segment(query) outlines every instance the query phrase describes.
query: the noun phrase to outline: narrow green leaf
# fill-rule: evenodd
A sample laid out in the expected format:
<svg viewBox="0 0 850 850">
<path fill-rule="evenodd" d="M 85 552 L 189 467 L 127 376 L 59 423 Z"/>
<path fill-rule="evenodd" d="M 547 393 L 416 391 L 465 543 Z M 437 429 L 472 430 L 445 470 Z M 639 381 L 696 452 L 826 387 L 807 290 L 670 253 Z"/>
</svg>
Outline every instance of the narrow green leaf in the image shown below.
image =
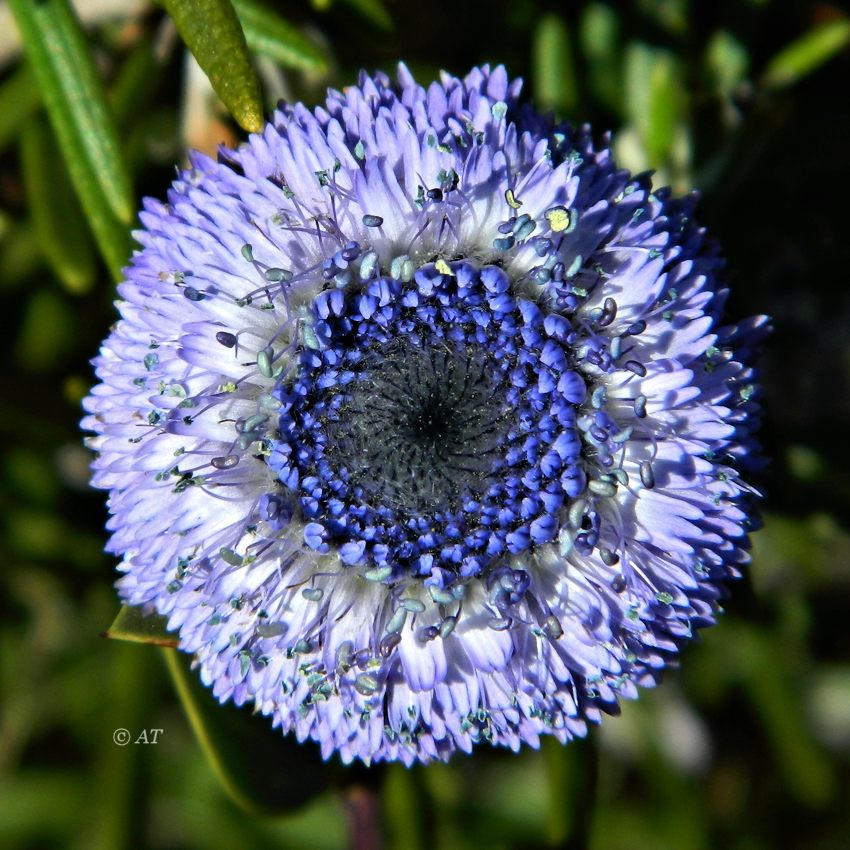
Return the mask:
<svg viewBox="0 0 850 850">
<path fill-rule="evenodd" d="M 151 730 L 156 712 L 156 702 L 159 679 L 155 655 L 145 647 L 118 645 L 110 648 L 98 667 L 98 697 L 90 707 L 90 715 L 98 731 L 87 738 L 91 745 L 91 766 L 86 775 L 87 801 L 97 800 L 100 811 L 98 817 L 86 818 L 77 826 L 78 846 L 91 850 L 129 850 L 138 847 L 137 817 L 140 807 L 144 807 L 147 793 L 144 789 L 147 746 L 132 744 L 143 733 L 157 734 L 159 740 L 168 735 L 168 729 Z"/>
<path fill-rule="evenodd" d="M 44 257 L 39 247 L 31 220 L 12 220 L 4 217 L 0 222 L 0 292 L 7 296 L 11 290 L 19 287 L 27 277 L 41 270 L 44 263 Z"/>
<path fill-rule="evenodd" d="M 182 38 L 209 79 L 214 89 L 239 125 L 248 132 L 260 132 L 264 125 L 263 106 L 258 79 L 251 63 L 246 41 L 238 17 L 230 0 L 163 0 Z"/>
<path fill-rule="evenodd" d="M 118 149 L 116 133 L 79 24 L 65 0 L 49 0 L 36 4 L 23 0 L 11 0 L 10 4 L 17 21 L 43 101 L 73 184 L 101 254 L 114 280 L 120 280 L 122 267 L 130 253 L 130 237 L 121 219 L 128 223 L 132 219 L 134 204 L 129 179 Z"/>
<path fill-rule="evenodd" d="M 121 609 L 110 627 L 101 636 L 112 639 L 133 642 L 151 644 L 166 647 L 176 647 L 178 643 L 177 637 L 166 629 L 167 618 L 156 615 L 145 615 L 140 608 L 125 605 Z"/>
<path fill-rule="evenodd" d="M 40 101 L 38 87 L 31 69 L 28 63 L 24 62 L 0 87 L 0 151 L 4 150 L 7 144 L 16 137 L 23 122 L 38 108 Z"/>
<path fill-rule="evenodd" d="M 623 111 L 622 50 L 620 45 L 619 20 L 617 13 L 608 5 L 598 2 L 592 2 L 585 9 L 579 23 L 579 38 L 590 86 L 599 100 L 616 114 L 621 115 Z"/>
<path fill-rule="evenodd" d="M 114 216 L 128 225 L 133 219 L 135 204 L 131 183 L 121 156 L 116 130 L 83 31 L 67 0 L 46 0 L 36 3 L 25 0 L 9 0 L 54 130 L 72 174 L 78 193 L 92 192 L 94 188 L 83 188 L 81 183 L 93 181 Z"/>
<path fill-rule="evenodd" d="M 67 299 L 52 286 L 43 286 L 26 293 L 26 303 L 23 315 L 19 321 L 13 350 L 15 359 L 27 373 L 42 374 L 61 368 L 62 363 L 67 361 L 75 343 L 71 310 Z M 63 528 L 63 521 L 54 513 L 18 509 L 9 511 L 8 518 L 10 538 L 22 544 L 20 548 L 32 555 L 37 551 L 43 553 L 52 549 L 54 557 L 58 552 L 58 541 L 67 530 Z"/>
<path fill-rule="evenodd" d="M 95 259 L 89 231 L 61 158 L 56 156 L 53 146 L 53 137 L 45 122 L 35 117 L 24 125 L 21 135 L 21 165 L 27 199 L 40 249 L 54 273 L 69 292 L 79 295 L 91 291 L 95 281 Z"/>
<path fill-rule="evenodd" d="M 147 114 L 144 108 L 161 74 L 162 64 L 157 59 L 154 47 L 150 39 L 141 37 L 123 62 L 113 83 L 108 91 L 108 99 L 114 114 L 116 125 L 122 129 L 135 118 L 139 118 L 142 110 Z"/>
<path fill-rule="evenodd" d="M 271 815 L 284 813 L 300 807 L 327 788 L 328 778 L 334 768 L 322 762 L 315 744 L 299 744 L 290 736 L 284 736 L 279 729 L 272 729 L 269 717 L 255 716 L 244 709 L 219 704 L 209 689 L 203 686 L 196 671 L 190 670 L 190 657 L 173 649 L 165 649 L 164 656 L 171 678 L 196 737 L 221 785 L 235 803 L 253 815 Z"/>
<path fill-rule="evenodd" d="M 822 749 L 815 742 L 805 718 L 805 710 L 802 699 L 805 690 L 787 667 L 777 662 L 777 643 L 773 636 L 760 633 L 755 627 L 741 625 L 736 632 L 735 653 L 742 672 L 742 684 L 747 692 L 766 735 L 770 739 L 771 749 L 789 791 L 801 801 L 813 807 L 823 807 L 834 794 L 834 779 L 831 766 Z"/>
<path fill-rule="evenodd" d="M 323 71 L 327 69 L 327 60 L 323 53 L 301 32 L 270 9 L 252 0 L 233 0 L 233 4 L 242 27 L 248 47 L 255 52 L 269 57 L 284 66 L 298 70 L 313 71 Z"/>
<path fill-rule="evenodd" d="M 387 846 L 393 850 L 427 850 L 435 845 L 428 833 L 433 824 L 433 804 L 422 781 L 422 775 L 419 767 L 410 768 L 398 762 L 387 766 L 384 782 L 381 794 L 383 822 L 387 836 Z"/>
<path fill-rule="evenodd" d="M 590 831 L 597 791 L 598 753 L 594 738 L 574 742 L 575 746 L 565 747 L 553 738 L 548 737 L 540 743 L 546 767 L 548 798 L 546 825 L 547 840 L 553 846 L 588 847 Z"/>
<path fill-rule="evenodd" d="M 89 170 L 78 163 L 72 164 L 66 160 L 70 175 L 101 255 L 114 281 L 119 283 L 123 278 L 122 269 L 127 262 L 131 252 L 132 241 L 127 227 L 118 221 L 104 203 L 102 195 L 98 192 L 93 182 L 89 182 L 84 189 L 80 188 L 82 180 L 88 179 Z"/>
<path fill-rule="evenodd" d="M 742 81 L 748 72 L 749 60 L 749 55 L 745 46 L 729 32 L 724 30 L 718 30 L 712 37 L 706 49 L 705 60 L 706 68 L 712 80 L 715 89 L 721 96 L 728 96 Z"/>
<path fill-rule="evenodd" d="M 380 29 L 386 31 L 391 31 L 393 27 L 392 19 L 381 1 L 382 0 L 343 0 L 364 18 Z"/>
<path fill-rule="evenodd" d="M 675 132 L 682 114 L 684 96 L 673 56 L 664 50 L 657 55 L 649 79 L 650 87 L 645 142 L 651 165 L 660 166 L 666 159 L 675 139 Z"/>
<path fill-rule="evenodd" d="M 850 19 L 844 18 L 824 24 L 806 33 L 783 49 L 770 60 L 761 79 L 762 85 L 768 88 L 781 88 L 795 83 L 822 65 L 850 43 Z"/>
<path fill-rule="evenodd" d="M 578 89 L 569 35 L 566 25 L 560 16 L 550 14 L 542 17 L 534 33 L 532 52 L 534 61 L 535 100 L 542 109 L 551 109 L 564 113 L 574 110 L 578 104 Z"/>
<path fill-rule="evenodd" d="M 626 100 L 626 111 L 629 121 L 637 131 L 643 146 L 650 167 L 657 168 L 663 164 L 672 147 L 678 122 L 682 116 L 684 97 L 673 55 L 667 51 L 636 41 L 628 45 L 625 58 Z"/>
</svg>

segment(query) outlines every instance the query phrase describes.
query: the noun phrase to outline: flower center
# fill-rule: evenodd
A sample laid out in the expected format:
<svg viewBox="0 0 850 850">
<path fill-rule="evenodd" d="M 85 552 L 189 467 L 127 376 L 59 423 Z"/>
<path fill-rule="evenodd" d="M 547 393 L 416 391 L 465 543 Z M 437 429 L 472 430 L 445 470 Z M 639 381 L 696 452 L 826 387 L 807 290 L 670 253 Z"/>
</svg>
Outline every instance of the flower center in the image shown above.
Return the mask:
<svg viewBox="0 0 850 850">
<path fill-rule="evenodd" d="M 499 464 L 502 444 L 507 431 L 503 385 L 495 378 L 492 357 L 486 352 L 437 339 L 424 341 L 399 340 L 370 353 L 358 378 L 341 390 L 342 401 L 327 423 L 329 465 L 348 470 L 351 482 L 371 505 L 386 505 L 404 517 L 440 511 L 458 511 L 466 499 L 480 497 Z"/>
<path fill-rule="evenodd" d="M 513 297 L 507 276 L 500 268 L 461 261 L 439 270 L 433 265 L 421 267 L 407 282 L 388 276 L 368 283 L 362 290 L 328 289 L 316 296 L 298 370 L 278 384 L 276 395 L 282 404 L 277 440 L 267 461 L 306 522 L 304 540 L 323 553 L 334 546 L 346 564 L 367 563 L 385 581 L 407 574 L 429 575 L 437 568 L 462 577 L 477 574 L 507 552 L 518 553 L 555 538 L 560 515 L 585 487 L 586 475 L 577 419 L 588 390 L 571 362 L 573 328 L 563 316 L 546 317 L 534 301 Z"/>
</svg>

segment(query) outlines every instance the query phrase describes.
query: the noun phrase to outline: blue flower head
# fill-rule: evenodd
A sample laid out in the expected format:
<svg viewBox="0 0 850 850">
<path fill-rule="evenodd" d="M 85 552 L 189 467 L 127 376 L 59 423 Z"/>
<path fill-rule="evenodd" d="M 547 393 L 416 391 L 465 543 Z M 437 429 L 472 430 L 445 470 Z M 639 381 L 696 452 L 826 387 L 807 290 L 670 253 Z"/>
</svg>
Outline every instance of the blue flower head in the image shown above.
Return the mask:
<svg viewBox="0 0 850 850">
<path fill-rule="evenodd" d="M 420 87 L 402 65 L 396 86 L 380 73 L 328 98 L 324 108 L 282 105 L 264 131 L 214 161 L 195 153 L 165 203 L 146 200 L 136 253 L 120 291 L 120 318 L 95 362 L 100 381 L 86 402 L 97 486 L 110 491 L 110 551 L 122 557 L 119 591 L 124 602 L 163 614 L 218 699 L 252 704 L 280 727 L 350 760 L 440 760 L 483 741 L 516 749 L 549 733 L 566 742 L 655 680 L 697 628 L 714 623 L 724 583 L 745 563 L 753 492 L 740 475 L 759 458 L 751 434 L 759 418 L 751 352 L 767 326 L 764 317 L 723 325 L 722 261 L 692 217 L 695 198 L 677 199 L 615 166 L 608 145 L 519 103 L 520 83 L 486 67 Z"/>
</svg>

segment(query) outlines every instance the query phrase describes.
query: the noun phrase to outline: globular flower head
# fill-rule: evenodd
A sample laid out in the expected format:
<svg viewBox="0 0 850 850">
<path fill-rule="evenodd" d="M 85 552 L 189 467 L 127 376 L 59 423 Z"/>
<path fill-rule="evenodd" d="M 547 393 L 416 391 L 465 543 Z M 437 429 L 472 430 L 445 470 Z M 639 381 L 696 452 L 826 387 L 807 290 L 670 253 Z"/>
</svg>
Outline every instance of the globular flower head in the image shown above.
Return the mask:
<svg viewBox="0 0 850 850">
<path fill-rule="evenodd" d="M 655 680 L 697 628 L 713 624 L 724 583 L 745 562 L 753 492 L 740 475 L 759 455 L 750 435 L 759 417 L 750 359 L 766 319 L 723 325 L 722 261 L 693 219 L 694 198 L 677 199 L 615 166 L 609 146 L 520 104 L 520 83 L 486 67 L 420 87 L 402 66 L 395 86 L 380 73 L 328 98 L 324 108 L 282 105 L 264 131 L 215 161 L 195 153 L 165 203 L 146 200 L 137 251 L 120 290 L 120 318 L 95 362 L 100 382 L 85 402 L 96 458 L 94 484 L 110 491 L 110 551 L 122 556 L 121 599 L 164 615 L 219 700 L 253 704 L 282 728 L 348 760 L 440 760 L 483 741 L 516 749 L 549 733 L 566 742 Z"/>
</svg>

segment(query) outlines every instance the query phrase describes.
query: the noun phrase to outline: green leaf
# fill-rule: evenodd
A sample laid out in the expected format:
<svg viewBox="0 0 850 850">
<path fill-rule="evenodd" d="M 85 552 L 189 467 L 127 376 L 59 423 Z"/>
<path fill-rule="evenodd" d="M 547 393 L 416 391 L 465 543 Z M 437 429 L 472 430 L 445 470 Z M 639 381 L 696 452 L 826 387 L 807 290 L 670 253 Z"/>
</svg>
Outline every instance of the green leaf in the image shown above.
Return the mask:
<svg viewBox="0 0 850 850">
<path fill-rule="evenodd" d="M 163 69 L 162 64 L 157 58 L 156 50 L 151 40 L 147 38 L 140 38 L 121 66 L 108 92 L 108 98 L 118 127 L 122 129 L 134 120 L 149 114 L 145 107 Z M 124 139 L 124 148 L 126 154 L 126 139 Z"/>
<path fill-rule="evenodd" d="M 67 0 L 46 0 L 36 3 L 25 0 L 9 0 L 55 133 L 69 165 L 79 162 L 78 176 L 85 169 L 85 179 L 94 181 L 111 212 L 119 221 L 130 224 L 135 211 L 135 203 L 131 183 L 121 156 L 116 130 L 82 29 Z M 74 181 L 79 193 L 83 192 L 77 177 Z"/>
<path fill-rule="evenodd" d="M 426 850 L 434 844 L 428 831 L 433 825 L 433 806 L 423 781 L 421 768 L 417 766 L 410 768 L 399 762 L 387 766 L 381 795 L 382 809 L 382 819 L 387 837 L 387 846 L 393 850 Z"/>
<path fill-rule="evenodd" d="M 0 87 L 0 152 L 17 136 L 23 122 L 36 111 L 40 103 L 40 97 L 37 85 L 32 71 L 28 63 L 23 63 L 16 72 L 6 79 Z"/>
<path fill-rule="evenodd" d="M 390 32 L 393 28 L 393 23 L 389 14 L 380 0 L 344 0 L 346 3 L 372 24 L 382 30 Z"/>
<path fill-rule="evenodd" d="M 590 844 L 590 831 L 597 791 L 598 753 L 595 738 L 575 741 L 568 748 L 554 738 L 548 737 L 540 743 L 546 767 L 548 798 L 546 825 L 547 838 L 551 846 L 567 846 L 586 847 Z"/>
<path fill-rule="evenodd" d="M 15 357 L 25 371 L 31 373 L 45 373 L 58 368 L 66 361 L 73 349 L 74 337 L 72 313 L 66 298 L 52 286 L 42 286 L 31 290 L 27 295 L 25 308 L 18 324 L 14 348 Z M 42 529 L 42 533 L 34 533 L 35 525 L 30 514 L 24 526 L 36 545 L 46 545 L 55 535 Z M 41 514 L 47 529 L 60 529 L 62 524 L 57 514 Z M 9 513 L 12 517 L 20 508 L 17 502 Z"/>
<path fill-rule="evenodd" d="M 771 59 L 766 68 L 761 80 L 762 85 L 768 88 L 781 88 L 795 83 L 822 65 L 850 43 L 850 20 L 843 18 L 825 24 L 808 32 L 787 46 Z"/>
<path fill-rule="evenodd" d="M 169 647 L 174 647 L 178 646 L 178 640 L 174 633 L 168 632 L 166 628 L 167 621 L 165 617 L 154 615 L 145 615 L 140 608 L 125 605 L 121 609 L 110 627 L 101 635 L 111 639 Z"/>
<path fill-rule="evenodd" d="M 630 121 L 640 136 L 650 167 L 656 168 L 663 164 L 671 149 L 675 138 L 675 132 L 683 111 L 684 97 L 674 56 L 666 50 L 652 47 L 642 42 L 632 42 L 626 50 L 626 111 Z"/>
<path fill-rule="evenodd" d="M 315 745 L 310 743 L 299 744 L 292 736 L 284 736 L 279 729 L 272 729 L 270 718 L 253 715 L 245 709 L 219 704 L 209 689 L 203 686 L 196 671 L 191 671 L 189 656 L 172 649 L 165 649 L 164 656 L 171 678 L 196 737 L 224 789 L 236 804 L 252 815 L 273 815 L 291 811 L 300 807 L 327 788 L 329 778 L 334 772 L 334 767 L 322 762 Z"/>
<path fill-rule="evenodd" d="M 806 717 L 802 698 L 806 691 L 805 686 L 786 664 L 781 664 L 783 645 L 778 646 L 774 636 L 762 633 L 755 627 L 741 624 L 735 633 L 734 652 L 741 671 L 741 682 L 751 701 L 755 712 L 771 745 L 771 749 L 790 792 L 802 802 L 813 807 L 823 807 L 834 794 L 834 779 L 830 763 L 822 749 L 813 739 Z"/>
<path fill-rule="evenodd" d="M 578 90 L 569 35 L 566 25 L 560 17 L 553 14 L 543 16 L 535 30 L 532 51 L 534 62 L 535 100 L 540 107 L 547 110 L 551 109 L 563 113 L 573 110 L 578 106 Z"/>
<path fill-rule="evenodd" d="M 724 30 L 718 30 L 712 37 L 706 49 L 705 60 L 706 68 L 712 80 L 715 89 L 721 96 L 728 96 L 742 81 L 748 72 L 749 60 L 749 55 L 746 47 L 729 32 Z"/>
<path fill-rule="evenodd" d="M 244 34 L 235 10 L 230 0 L 163 0 L 165 5 L 175 24 L 180 35 L 209 79 L 212 86 L 239 125 L 248 132 L 260 132 L 264 125 L 263 106 L 258 79 L 251 62 Z"/>
<path fill-rule="evenodd" d="M 269 57 L 284 66 L 298 70 L 313 71 L 324 71 L 328 67 L 325 55 L 300 31 L 271 10 L 253 0 L 233 0 L 233 5 L 243 29 L 248 47 L 255 52 Z"/>
<path fill-rule="evenodd" d="M 586 7 L 579 23 L 579 39 L 586 62 L 587 76 L 591 87 L 599 100 L 608 108 L 618 115 L 623 113 L 623 93 L 621 51 L 619 32 L 619 19 L 617 13 L 604 3 L 592 2 Z"/>
<path fill-rule="evenodd" d="M 115 128 L 79 23 L 65 0 L 45 0 L 37 4 L 24 0 L 9 0 L 16 19 L 44 103 L 71 179 L 102 256 L 114 280 L 120 280 L 122 267 L 130 252 L 130 238 L 125 225 L 132 219 L 135 204 L 128 175 L 120 155 Z"/>
<path fill-rule="evenodd" d="M 0 224 L 0 293 L 7 295 L 12 289 L 20 286 L 25 278 L 41 270 L 44 258 L 37 241 L 31 220 L 10 220 L 4 218 Z"/>
<path fill-rule="evenodd" d="M 21 134 L 21 165 L 27 199 L 39 246 L 52 270 L 69 292 L 79 295 L 90 292 L 95 281 L 95 260 L 91 237 L 61 158 L 55 156 L 52 134 L 42 119 L 35 118 L 25 124 Z"/>
</svg>

